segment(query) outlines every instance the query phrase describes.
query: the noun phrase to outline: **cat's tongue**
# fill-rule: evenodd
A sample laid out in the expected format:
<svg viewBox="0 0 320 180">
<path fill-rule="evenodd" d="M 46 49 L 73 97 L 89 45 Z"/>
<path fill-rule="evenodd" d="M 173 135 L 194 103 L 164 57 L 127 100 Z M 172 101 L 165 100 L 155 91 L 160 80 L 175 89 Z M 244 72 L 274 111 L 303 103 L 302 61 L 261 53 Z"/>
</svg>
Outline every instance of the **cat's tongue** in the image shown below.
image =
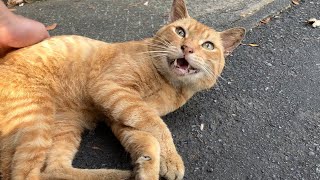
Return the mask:
<svg viewBox="0 0 320 180">
<path fill-rule="evenodd" d="M 198 71 L 192 67 L 191 66 L 188 61 L 184 58 L 179 58 L 174 61 L 174 70 L 177 74 L 182 76 L 184 75 L 197 73 Z"/>
<path fill-rule="evenodd" d="M 177 64 L 179 67 L 180 68 L 186 70 L 189 68 L 189 64 L 184 58 L 180 58 L 178 59 L 177 60 Z"/>
</svg>

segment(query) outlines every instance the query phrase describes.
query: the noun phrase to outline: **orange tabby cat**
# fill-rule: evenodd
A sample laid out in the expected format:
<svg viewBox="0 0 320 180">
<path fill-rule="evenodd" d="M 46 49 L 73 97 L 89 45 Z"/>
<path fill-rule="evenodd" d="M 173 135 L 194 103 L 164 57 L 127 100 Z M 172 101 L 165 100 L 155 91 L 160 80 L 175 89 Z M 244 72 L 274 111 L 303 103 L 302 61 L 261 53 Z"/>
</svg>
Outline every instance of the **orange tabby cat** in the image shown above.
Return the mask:
<svg viewBox="0 0 320 180">
<path fill-rule="evenodd" d="M 2 180 L 12 179 L 16 180 L 29 179 L 82 179 L 86 180 L 111 179 L 133 179 L 158 180 L 160 175 L 170 180 L 184 178 L 184 167 L 183 162 L 175 147 L 169 130 L 160 117 L 179 108 L 194 94 L 198 91 L 212 87 L 222 71 L 225 61 L 224 57 L 238 45 L 243 38 L 245 32 L 243 28 L 235 28 L 221 32 L 217 32 L 189 17 L 184 0 L 174 0 L 170 17 L 171 23 L 160 29 L 153 38 L 140 41 L 110 44 L 78 36 L 66 36 L 54 37 L 38 44 L 9 53 L 0 60 L 0 162 Z M 97 120 L 105 120 L 121 143 L 131 155 L 134 166 L 133 172 L 128 171 L 104 169 L 77 169 L 72 167 L 72 161 L 81 140 L 81 133 L 86 129 L 93 129 Z"/>
</svg>

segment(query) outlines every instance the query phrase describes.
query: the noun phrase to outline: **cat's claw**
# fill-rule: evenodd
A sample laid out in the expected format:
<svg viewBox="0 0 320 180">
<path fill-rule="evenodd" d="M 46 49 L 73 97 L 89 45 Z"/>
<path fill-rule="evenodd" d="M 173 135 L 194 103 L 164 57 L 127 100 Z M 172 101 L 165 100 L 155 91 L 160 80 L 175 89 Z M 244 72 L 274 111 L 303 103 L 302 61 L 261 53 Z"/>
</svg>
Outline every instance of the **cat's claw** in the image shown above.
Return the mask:
<svg viewBox="0 0 320 180">
<path fill-rule="evenodd" d="M 169 180 L 182 180 L 184 175 L 185 169 L 182 159 L 180 155 L 176 153 L 163 157 L 162 155 L 160 165 L 160 175 L 166 179 Z"/>
</svg>

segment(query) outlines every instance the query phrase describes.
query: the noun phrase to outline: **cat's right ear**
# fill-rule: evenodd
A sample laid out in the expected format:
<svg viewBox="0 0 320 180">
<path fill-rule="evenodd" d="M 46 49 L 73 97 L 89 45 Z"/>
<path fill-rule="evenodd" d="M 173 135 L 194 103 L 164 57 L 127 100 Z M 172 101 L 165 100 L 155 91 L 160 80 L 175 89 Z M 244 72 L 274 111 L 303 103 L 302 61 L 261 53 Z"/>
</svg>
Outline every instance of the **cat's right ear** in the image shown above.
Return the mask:
<svg viewBox="0 0 320 180">
<path fill-rule="evenodd" d="M 190 17 L 187 10 L 186 4 L 184 0 L 173 0 L 173 2 L 169 18 L 169 21 L 170 23 L 180 19 L 187 18 L 189 18 Z"/>
</svg>

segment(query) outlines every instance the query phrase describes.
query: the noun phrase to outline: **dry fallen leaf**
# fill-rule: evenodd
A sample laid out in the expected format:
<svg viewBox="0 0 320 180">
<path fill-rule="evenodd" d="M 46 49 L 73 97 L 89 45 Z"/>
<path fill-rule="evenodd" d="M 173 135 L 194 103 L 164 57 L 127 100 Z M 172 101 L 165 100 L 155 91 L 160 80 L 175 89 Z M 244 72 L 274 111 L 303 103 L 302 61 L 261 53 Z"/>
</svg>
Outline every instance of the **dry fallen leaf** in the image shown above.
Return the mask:
<svg viewBox="0 0 320 180">
<path fill-rule="evenodd" d="M 271 18 L 269 17 L 266 18 L 260 21 L 261 23 L 266 24 L 270 22 Z"/>
<path fill-rule="evenodd" d="M 200 130 L 203 131 L 204 127 L 204 126 L 203 122 L 200 126 Z"/>
<path fill-rule="evenodd" d="M 12 7 L 18 5 L 23 4 L 24 1 L 22 0 L 8 0 L 7 3 L 8 7 Z"/>
<path fill-rule="evenodd" d="M 270 22 L 271 21 L 271 17 L 268 17 L 260 21 L 261 24 L 266 24 Z"/>
<path fill-rule="evenodd" d="M 57 23 L 54 23 L 54 24 L 47 26 L 46 29 L 48 31 L 53 30 L 57 27 Z"/>
<path fill-rule="evenodd" d="M 257 44 L 248 44 L 249 46 L 254 47 L 259 47 L 259 45 Z"/>
<path fill-rule="evenodd" d="M 313 26 L 311 27 L 317 28 L 315 27 L 320 27 L 320 20 L 317 20 L 316 18 L 312 18 L 307 21 L 307 22 Z"/>
<path fill-rule="evenodd" d="M 299 5 L 301 0 L 292 0 L 292 3 L 295 5 Z"/>
<path fill-rule="evenodd" d="M 96 146 L 93 146 L 92 149 L 103 151 L 102 149 Z"/>
<path fill-rule="evenodd" d="M 253 47 L 259 47 L 259 45 L 257 44 L 251 43 L 249 44 L 241 44 L 243 45 Z"/>
</svg>

